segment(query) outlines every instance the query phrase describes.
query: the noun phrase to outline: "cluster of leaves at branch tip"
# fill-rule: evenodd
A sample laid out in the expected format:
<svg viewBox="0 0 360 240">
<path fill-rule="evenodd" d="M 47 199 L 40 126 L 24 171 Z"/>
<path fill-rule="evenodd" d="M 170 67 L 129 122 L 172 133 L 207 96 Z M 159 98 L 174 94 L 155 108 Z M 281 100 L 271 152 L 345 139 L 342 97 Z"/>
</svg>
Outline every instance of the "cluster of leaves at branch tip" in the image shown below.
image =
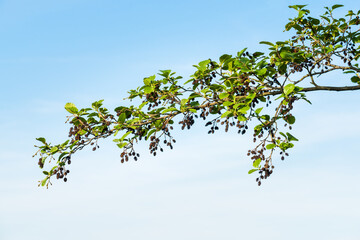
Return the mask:
<svg viewBox="0 0 360 240">
<path fill-rule="evenodd" d="M 269 52 L 249 52 L 246 48 L 238 52 L 235 56 L 224 54 L 216 61 L 208 59 L 193 66 L 197 69 L 188 81 L 184 81 L 171 70 L 162 70 L 159 74 L 144 78 L 142 86 L 129 91 L 128 100 L 139 99 L 140 105 L 122 106 L 116 107 L 113 114 L 103 106 L 103 100 L 92 103 L 91 107 L 79 109 L 72 103 L 66 103 L 65 108 L 70 114 L 66 122 L 70 124 L 69 139 L 60 144 L 49 144 L 45 138 L 38 138 L 40 145 L 35 155 L 40 155 L 38 164 L 42 170 L 48 162 L 55 162 L 49 171 L 43 171 L 45 177 L 39 185 L 48 187 L 53 176 L 67 182 L 68 166 L 74 153 L 90 145 L 93 151 L 99 149 L 98 140 L 112 136 L 114 141 L 121 150 L 120 156 L 122 164 L 132 158 L 135 162 L 141 156 L 135 150 L 136 143 L 143 140 L 149 142 L 149 150 L 154 156 L 166 148 L 172 149 L 176 139 L 172 135 L 176 121 L 182 129 L 191 129 L 197 120 L 206 120 L 205 126 L 210 135 L 223 128 L 226 132 L 232 127 L 241 135 L 249 131 L 249 121 L 258 122 L 253 131 L 253 141 L 255 145 L 247 154 L 253 162 L 253 167 L 248 174 L 256 172 L 260 175 L 256 179 L 258 186 L 273 173 L 275 159 L 284 160 L 288 153 L 298 139 L 287 131 L 292 129 L 295 119 L 293 108 L 296 102 L 303 100 L 311 103 L 304 93 L 312 91 L 344 91 L 360 89 L 360 70 L 358 62 L 360 55 L 360 28 L 359 11 L 349 11 L 345 16 L 337 18 L 333 11 L 343 5 L 336 5 L 325 8 L 325 13 L 318 18 L 311 17 L 310 12 L 305 5 L 294 5 L 289 7 L 298 11 L 285 27 L 285 32 L 293 29 L 294 33 L 290 40 L 273 42 L 264 41 L 259 43 L 269 45 Z M 349 86 L 325 86 L 319 84 L 319 78 L 333 71 L 342 71 L 349 80 Z"/>
</svg>

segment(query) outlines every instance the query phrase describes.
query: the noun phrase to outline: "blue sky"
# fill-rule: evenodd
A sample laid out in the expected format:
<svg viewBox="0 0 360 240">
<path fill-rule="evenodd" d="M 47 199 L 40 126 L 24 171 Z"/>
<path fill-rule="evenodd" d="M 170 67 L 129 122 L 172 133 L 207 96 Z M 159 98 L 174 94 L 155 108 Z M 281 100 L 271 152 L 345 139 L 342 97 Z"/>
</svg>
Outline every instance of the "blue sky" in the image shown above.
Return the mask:
<svg viewBox="0 0 360 240">
<path fill-rule="evenodd" d="M 50 189 L 37 188 L 37 182 L 43 175 L 32 157 L 36 137 L 44 136 L 53 143 L 62 141 L 67 137 L 66 112 L 63 107 L 66 102 L 72 102 L 81 107 L 87 107 L 92 101 L 103 99 L 110 109 L 122 104 L 127 91 L 140 85 L 144 77 L 157 73 L 161 69 L 171 69 L 186 77 L 192 74 L 194 64 L 209 57 L 215 59 L 224 53 L 233 54 L 247 46 L 251 51 L 266 49 L 257 43 L 263 40 L 273 41 L 288 39 L 289 33 L 283 33 L 284 24 L 296 13 L 286 6 L 300 2 L 280 0 L 266 1 L 110 1 L 73 0 L 54 1 L 2 0 L 0 4 L 0 79 L 1 83 L 0 106 L 1 111 L 0 128 L 3 134 L 0 143 L 0 240 L 25 240 L 60 239 L 170 239 L 304 239 L 353 240 L 359 237 L 360 194 L 358 170 L 360 166 L 358 154 L 359 140 L 360 97 L 357 92 L 337 93 L 308 93 L 313 105 L 298 103 L 294 112 L 297 122 L 292 133 L 300 139 L 286 161 L 276 163 L 276 171 L 259 189 L 253 176 L 247 174 L 251 164 L 245 152 L 252 147 L 251 136 L 239 136 L 233 133 L 208 136 L 200 121 L 191 132 L 179 132 L 174 150 L 165 152 L 154 158 L 148 154 L 146 143 L 137 147 L 143 157 L 137 162 L 120 165 L 119 150 L 110 140 L 105 140 L 98 151 L 85 150 L 74 157 L 68 183 L 56 181 Z M 339 13 L 349 9 L 359 10 L 360 6 L 356 1 L 327 1 L 328 5 L 341 3 L 346 6 Z M 319 1 L 308 6 L 315 15 L 322 12 L 323 3 Z M 346 76 L 334 75 L 330 81 L 348 83 Z"/>
</svg>

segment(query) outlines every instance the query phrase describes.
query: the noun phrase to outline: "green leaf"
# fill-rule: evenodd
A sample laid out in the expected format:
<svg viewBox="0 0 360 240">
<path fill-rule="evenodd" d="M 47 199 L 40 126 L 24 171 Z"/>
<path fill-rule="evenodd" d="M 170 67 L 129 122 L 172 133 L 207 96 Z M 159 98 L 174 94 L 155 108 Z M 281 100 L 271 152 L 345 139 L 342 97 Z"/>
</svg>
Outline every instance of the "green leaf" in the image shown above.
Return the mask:
<svg viewBox="0 0 360 240">
<path fill-rule="evenodd" d="M 324 16 L 319 16 L 324 19 L 328 22 L 330 22 L 330 19 L 329 18 Z"/>
<path fill-rule="evenodd" d="M 254 172 L 258 171 L 260 169 L 252 169 L 248 171 L 248 174 L 252 174 Z"/>
<path fill-rule="evenodd" d="M 315 18 L 309 17 L 308 20 L 309 18 L 310 22 L 313 26 L 316 25 L 320 24 L 320 20 Z"/>
<path fill-rule="evenodd" d="M 286 121 L 290 124 L 294 124 L 295 122 L 295 117 L 291 115 L 292 116 L 288 116 Z"/>
<path fill-rule="evenodd" d="M 284 94 L 286 95 L 290 95 L 288 94 L 292 93 L 295 88 L 295 85 L 293 84 L 289 84 L 285 86 L 284 89 Z"/>
<path fill-rule="evenodd" d="M 46 144 L 46 139 L 42 137 L 37 138 L 35 139 L 43 143 L 44 144 Z"/>
<path fill-rule="evenodd" d="M 146 86 L 144 89 L 144 93 L 147 94 L 148 94 L 154 91 L 154 88 L 150 86 Z"/>
<path fill-rule="evenodd" d="M 164 114 L 171 111 L 180 111 L 178 109 L 171 107 L 173 108 L 169 108 L 162 111 L 161 113 Z"/>
<path fill-rule="evenodd" d="M 198 69 L 201 71 L 205 71 L 207 68 L 207 66 L 210 62 L 210 60 L 206 60 L 199 62 L 199 66 Z"/>
<path fill-rule="evenodd" d="M 337 8 L 339 8 L 345 6 L 340 4 L 336 4 L 332 6 L 332 10 L 333 10 Z"/>
<path fill-rule="evenodd" d="M 43 171 L 44 176 L 45 175 L 49 175 L 49 172 L 45 171 Z"/>
<path fill-rule="evenodd" d="M 253 162 L 253 167 L 255 168 L 259 168 L 261 162 L 261 158 L 259 158 Z"/>
<path fill-rule="evenodd" d="M 144 82 L 145 85 L 149 86 L 151 83 L 151 79 L 149 78 L 144 78 L 143 82 Z"/>
<path fill-rule="evenodd" d="M 262 75 L 263 75 L 268 71 L 266 70 L 268 69 L 264 68 L 260 70 L 256 73 L 261 76 Z"/>
<path fill-rule="evenodd" d="M 306 6 L 308 5 L 290 5 L 289 8 L 292 8 L 296 10 L 300 10 Z"/>
<path fill-rule="evenodd" d="M 66 103 L 65 108 L 68 112 L 72 114 L 76 114 L 78 113 L 78 109 L 76 107 L 73 103 Z"/>
<path fill-rule="evenodd" d="M 244 106 L 244 107 L 237 110 L 238 112 L 242 114 L 246 114 L 247 112 L 250 108 L 249 106 Z"/>
<path fill-rule="evenodd" d="M 66 140 L 65 142 L 61 144 L 61 147 L 64 148 L 70 141 L 71 140 Z"/>
<path fill-rule="evenodd" d="M 248 99 L 252 101 L 256 96 L 256 92 L 251 92 L 247 97 L 246 95 L 246 99 Z"/>
<path fill-rule="evenodd" d="M 237 56 L 240 58 L 242 55 L 247 49 L 248 48 L 245 48 L 243 49 L 237 53 Z"/>
<path fill-rule="evenodd" d="M 229 101 L 225 101 L 223 104 L 224 107 L 225 105 L 225 107 L 233 105 L 234 103 Z"/>
<path fill-rule="evenodd" d="M 149 102 L 145 101 L 139 105 L 138 109 L 140 110 Z"/>
<path fill-rule="evenodd" d="M 287 138 L 287 136 L 282 132 L 280 132 L 280 136 L 281 134 L 286 140 Z"/>
<path fill-rule="evenodd" d="M 102 106 L 102 102 L 105 100 L 100 100 L 98 101 L 97 101 L 93 103 L 92 102 L 92 107 L 95 109 L 97 109 L 101 107 Z"/>
<path fill-rule="evenodd" d="M 167 78 L 170 76 L 171 72 L 171 70 L 160 70 L 161 74 L 160 72 L 159 75 L 164 77 Z"/>
<path fill-rule="evenodd" d="M 219 58 L 220 63 L 223 63 L 227 60 L 233 57 L 232 56 L 232 55 L 225 54 L 223 55 Z"/>
<path fill-rule="evenodd" d="M 226 112 L 222 114 L 221 118 L 228 117 L 228 116 L 233 114 L 232 113 L 231 111 L 226 111 Z"/>
<path fill-rule="evenodd" d="M 58 147 L 52 147 L 50 151 L 51 155 L 52 154 L 58 151 Z"/>
<path fill-rule="evenodd" d="M 287 69 L 287 64 L 282 63 L 278 66 L 278 70 L 280 74 L 282 74 L 286 73 Z"/>
<path fill-rule="evenodd" d="M 124 112 L 122 113 L 121 113 L 118 120 L 120 123 L 124 123 L 126 118 L 126 113 Z"/>
<path fill-rule="evenodd" d="M 279 145 L 280 149 L 284 151 L 288 149 L 293 147 L 295 145 L 291 143 L 286 143 L 284 142 Z"/>
<path fill-rule="evenodd" d="M 128 143 L 124 142 L 118 144 L 117 145 L 120 149 L 126 146 Z"/>
<path fill-rule="evenodd" d="M 147 137 L 148 139 L 155 131 L 156 133 L 156 129 L 152 129 L 148 132 Z"/>
<path fill-rule="evenodd" d="M 132 132 L 130 131 L 129 131 L 123 135 L 120 139 L 120 141 L 122 141 Z"/>
<path fill-rule="evenodd" d="M 246 117 L 242 115 L 238 115 L 237 119 L 241 122 L 247 121 L 247 118 Z"/>
<path fill-rule="evenodd" d="M 47 177 L 41 181 L 41 186 L 45 186 L 46 183 L 48 179 L 48 177 Z"/>
<path fill-rule="evenodd" d="M 274 47 L 276 46 L 272 43 L 267 41 L 262 41 L 258 43 L 263 44 L 264 44 Z"/>
<path fill-rule="evenodd" d="M 266 114 L 264 115 L 263 116 L 262 114 L 261 119 L 266 119 L 264 120 L 268 121 L 270 120 L 270 116 Z"/>
<path fill-rule="evenodd" d="M 263 107 L 256 109 L 255 112 L 256 114 L 260 114 L 261 110 L 262 112 Z"/>
<path fill-rule="evenodd" d="M 230 94 L 225 92 L 220 94 L 219 93 L 219 98 L 222 99 L 227 98 L 229 95 Z"/>
<path fill-rule="evenodd" d="M 289 133 L 286 133 L 286 134 L 288 137 L 288 141 L 298 141 L 298 139 Z"/>
<path fill-rule="evenodd" d="M 269 150 L 274 148 L 275 146 L 276 148 L 276 144 L 268 144 L 267 146 L 266 144 L 266 149 L 270 149 Z"/>
<path fill-rule="evenodd" d="M 260 52 L 254 52 L 253 55 L 253 57 L 257 58 L 258 57 L 264 55 L 264 53 Z"/>
<path fill-rule="evenodd" d="M 356 76 L 353 76 L 351 79 L 352 82 L 355 83 L 359 83 L 360 82 L 360 78 Z"/>
<path fill-rule="evenodd" d="M 188 99 L 182 99 L 181 101 L 181 105 L 184 106 L 188 101 Z"/>
<path fill-rule="evenodd" d="M 68 152 L 65 152 L 61 153 L 58 159 L 59 162 L 64 156 L 68 154 Z"/>
<path fill-rule="evenodd" d="M 283 50 L 280 54 L 281 57 L 286 59 L 286 58 L 290 59 L 289 58 L 291 59 L 294 58 L 294 54 L 284 51 Z"/>
<path fill-rule="evenodd" d="M 191 103 L 190 101 L 190 105 L 193 107 L 198 106 L 201 104 L 197 101 L 193 101 Z"/>
</svg>

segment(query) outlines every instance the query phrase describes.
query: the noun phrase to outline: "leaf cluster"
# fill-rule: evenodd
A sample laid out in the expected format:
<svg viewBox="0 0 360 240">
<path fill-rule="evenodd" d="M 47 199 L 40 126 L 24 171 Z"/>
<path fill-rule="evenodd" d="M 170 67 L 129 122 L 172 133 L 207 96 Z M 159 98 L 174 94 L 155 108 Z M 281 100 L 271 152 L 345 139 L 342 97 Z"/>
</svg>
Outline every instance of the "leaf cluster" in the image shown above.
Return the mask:
<svg viewBox="0 0 360 240">
<path fill-rule="evenodd" d="M 66 121 L 71 125 L 68 138 L 64 143 L 52 145 L 43 138 L 37 138 L 43 145 L 37 146 L 40 157 L 38 164 L 43 169 L 47 159 L 51 161 L 58 155 L 55 165 L 48 171 L 42 171 L 47 176 L 39 184 L 43 186 L 51 184 L 50 180 L 53 175 L 65 181 L 69 172 L 66 168 L 71 162 L 71 157 L 78 151 L 89 145 L 95 150 L 99 148 L 98 140 L 112 136 L 116 144 L 121 150 L 121 162 L 126 162 L 132 158 L 136 161 L 140 156 L 135 150 L 136 143 L 140 141 L 149 141 L 149 152 L 154 155 L 166 148 L 172 149 L 176 141 L 172 134 L 175 123 L 179 124 L 181 129 L 191 129 L 197 120 L 203 120 L 210 135 L 223 128 L 226 133 L 232 126 L 240 135 L 250 131 L 249 126 L 250 121 L 256 122 L 252 134 L 255 147 L 247 152 L 254 166 L 248 173 L 258 172 L 259 176 L 255 179 L 259 185 L 273 173 L 274 165 L 273 161 L 274 153 L 278 152 L 280 160 L 284 160 L 288 153 L 298 139 L 286 130 L 292 129 L 296 119 L 292 112 L 296 102 L 302 100 L 311 103 L 306 97 L 306 92 L 323 90 L 336 91 L 360 90 L 360 69 L 358 63 L 360 55 L 360 28 L 359 12 L 349 11 L 345 17 L 336 18 L 333 11 L 341 6 L 340 4 L 325 8 L 325 13 L 318 18 L 312 17 L 305 5 L 294 5 L 289 8 L 297 10 L 297 15 L 286 24 L 285 31 L 295 31 L 290 40 L 273 42 L 264 41 L 259 43 L 269 45 L 269 52 L 250 52 L 246 48 L 238 52 L 235 56 L 224 54 L 216 61 L 209 59 L 200 62 L 194 66 L 196 70 L 188 80 L 184 81 L 171 70 L 162 70 L 156 75 L 144 78 L 142 86 L 129 91 L 128 101 L 138 100 L 139 105 L 119 106 L 111 112 L 103 106 L 103 100 L 92 103 L 91 108 L 78 109 L 73 103 L 67 103 L 64 108 L 71 114 Z M 318 78 L 331 71 L 340 71 L 349 75 L 350 86 L 322 86 L 318 84 Z"/>
</svg>

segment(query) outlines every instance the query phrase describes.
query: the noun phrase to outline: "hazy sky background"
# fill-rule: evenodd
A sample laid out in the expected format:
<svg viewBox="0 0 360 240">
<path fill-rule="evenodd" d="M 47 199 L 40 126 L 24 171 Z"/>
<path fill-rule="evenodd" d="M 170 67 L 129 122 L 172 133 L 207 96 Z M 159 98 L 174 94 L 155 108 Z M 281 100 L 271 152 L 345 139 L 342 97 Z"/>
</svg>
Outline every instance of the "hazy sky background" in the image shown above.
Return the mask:
<svg viewBox="0 0 360 240">
<path fill-rule="evenodd" d="M 79 107 L 86 107 L 95 100 L 105 99 L 104 104 L 111 109 L 122 104 L 126 91 L 141 85 L 143 77 L 157 73 L 159 69 L 171 69 L 186 77 L 194 71 L 192 65 L 209 58 L 216 59 L 224 53 L 233 54 L 247 46 L 250 51 L 267 50 L 258 41 L 286 40 L 290 35 L 282 31 L 288 19 L 296 14 L 286 6 L 300 2 L 280 0 L 240 1 L 162 1 L 22 0 L 2 0 L 0 4 L 0 107 L 1 111 L 0 128 L 2 135 L 0 142 L 0 240 L 85 239 L 170 240 L 197 239 L 301 239 L 354 240 L 360 237 L 359 139 L 360 97 L 359 92 L 329 93 L 308 93 L 313 104 L 296 103 L 294 115 L 298 118 L 292 134 L 300 139 L 286 161 L 275 160 L 276 172 L 259 187 L 255 184 L 255 175 L 247 175 L 252 163 L 246 156 L 247 150 L 253 147 L 251 135 L 243 136 L 221 133 L 209 136 L 200 121 L 193 130 L 176 133 L 177 145 L 154 158 L 148 154 L 146 143 L 137 147 L 142 156 L 138 162 L 120 163 L 120 152 L 110 139 L 102 142 L 98 151 L 85 150 L 73 157 L 68 182 L 56 181 L 50 189 L 38 188 L 36 182 L 44 177 L 32 156 L 36 137 L 45 136 L 52 144 L 66 140 L 68 126 L 64 124 L 67 113 L 63 107 L 66 102 L 73 102 Z M 348 9 L 359 10 L 360 4 L 356 1 L 325 1 L 329 5 L 341 2 L 346 7 L 337 11 L 344 14 Z M 349 84 L 347 76 L 335 75 L 328 79 L 335 84 Z M 323 0 L 308 5 L 314 15 L 322 13 Z"/>
</svg>

